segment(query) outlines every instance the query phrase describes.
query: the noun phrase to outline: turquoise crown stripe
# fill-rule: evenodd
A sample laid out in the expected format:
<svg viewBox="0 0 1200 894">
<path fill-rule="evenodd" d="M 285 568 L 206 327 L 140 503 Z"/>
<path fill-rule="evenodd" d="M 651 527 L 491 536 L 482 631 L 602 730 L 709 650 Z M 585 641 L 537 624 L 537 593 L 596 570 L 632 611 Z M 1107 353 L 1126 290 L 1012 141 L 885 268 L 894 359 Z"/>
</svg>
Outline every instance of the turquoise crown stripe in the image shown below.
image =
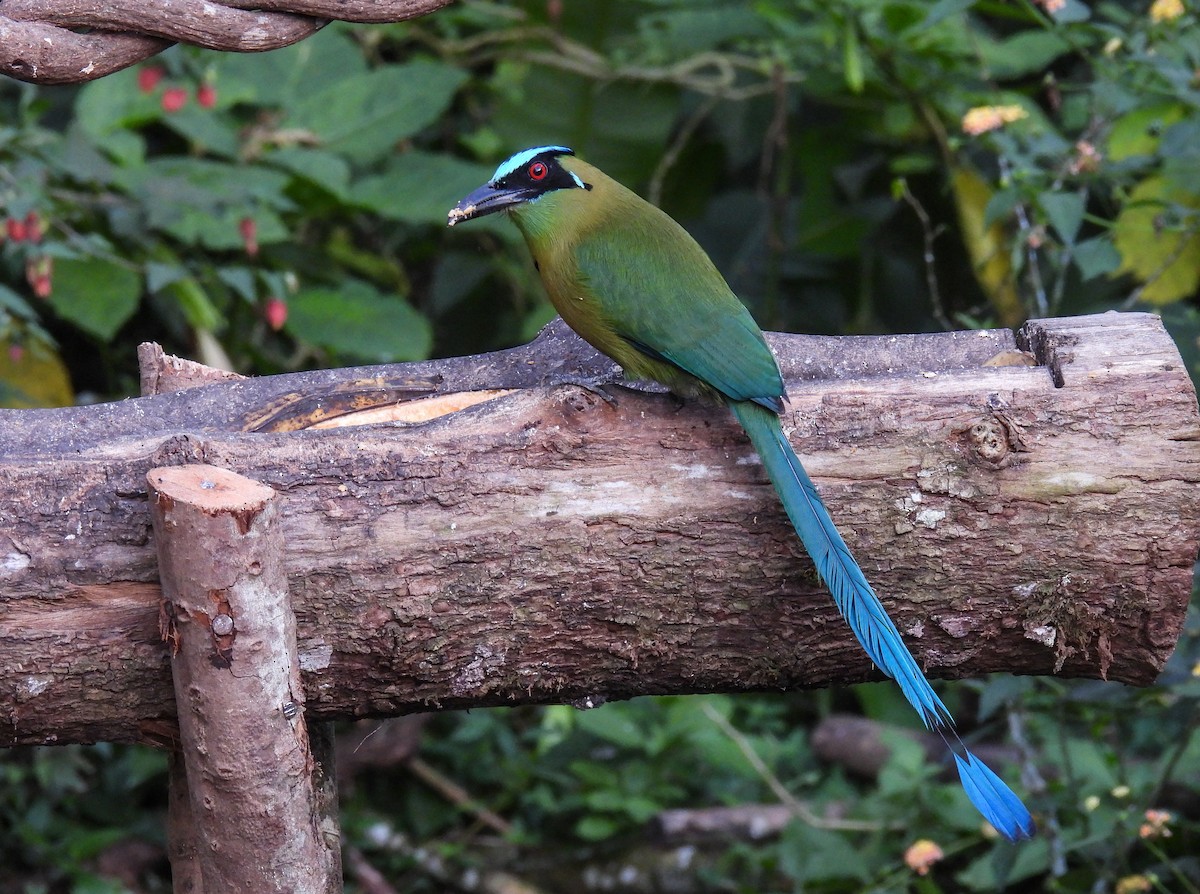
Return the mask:
<svg viewBox="0 0 1200 894">
<path fill-rule="evenodd" d="M 545 153 L 552 153 L 556 155 L 575 155 L 572 149 L 562 146 L 542 146 L 528 148 L 515 154 L 500 164 L 494 173 L 491 182 L 496 182 L 528 163 L 534 158 Z"/>
</svg>

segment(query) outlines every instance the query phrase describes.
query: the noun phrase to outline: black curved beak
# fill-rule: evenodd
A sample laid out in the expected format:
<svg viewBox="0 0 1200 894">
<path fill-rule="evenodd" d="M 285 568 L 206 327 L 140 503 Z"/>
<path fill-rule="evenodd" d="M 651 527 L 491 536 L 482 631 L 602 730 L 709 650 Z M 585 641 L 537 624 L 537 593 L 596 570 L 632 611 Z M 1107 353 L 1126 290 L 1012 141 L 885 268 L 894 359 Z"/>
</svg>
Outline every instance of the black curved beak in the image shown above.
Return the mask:
<svg viewBox="0 0 1200 894">
<path fill-rule="evenodd" d="M 457 223 L 508 209 L 533 197 L 538 193 L 525 189 L 499 187 L 490 183 L 478 188 L 458 202 L 448 213 L 448 226 L 453 226 Z"/>
</svg>

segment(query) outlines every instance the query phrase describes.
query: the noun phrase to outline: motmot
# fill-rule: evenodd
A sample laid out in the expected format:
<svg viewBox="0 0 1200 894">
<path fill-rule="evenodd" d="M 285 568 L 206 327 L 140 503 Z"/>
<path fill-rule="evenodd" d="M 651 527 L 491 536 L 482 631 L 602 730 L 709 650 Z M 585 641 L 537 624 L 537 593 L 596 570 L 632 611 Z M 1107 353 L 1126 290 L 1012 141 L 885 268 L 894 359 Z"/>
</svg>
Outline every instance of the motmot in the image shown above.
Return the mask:
<svg viewBox="0 0 1200 894">
<path fill-rule="evenodd" d="M 627 378 L 656 381 L 680 396 L 726 404 L 746 432 L 795 529 L 843 617 L 874 664 L 897 683 L 926 726 L 938 732 L 953 754 L 963 788 L 979 812 L 1008 840 L 1017 841 L 1034 835 L 1033 817 L 1015 793 L 961 742 L 951 715 L 926 678 L 834 524 L 815 487 L 782 430 L 780 419 L 786 395 L 780 369 L 758 325 L 699 244 L 673 218 L 562 146 L 539 146 L 520 151 L 499 165 L 490 181 L 463 198 L 448 214 L 448 226 L 496 212 L 506 212 L 522 234 L 550 300 L 561 316 L 581 337 L 621 366 Z"/>
</svg>

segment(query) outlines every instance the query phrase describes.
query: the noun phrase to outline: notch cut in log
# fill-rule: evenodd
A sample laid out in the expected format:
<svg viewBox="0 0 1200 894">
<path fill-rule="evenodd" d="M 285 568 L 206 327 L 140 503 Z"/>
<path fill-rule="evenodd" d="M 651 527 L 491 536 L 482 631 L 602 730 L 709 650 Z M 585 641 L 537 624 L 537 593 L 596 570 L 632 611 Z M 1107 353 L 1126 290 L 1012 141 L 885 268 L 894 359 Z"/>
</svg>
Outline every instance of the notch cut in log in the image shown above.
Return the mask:
<svg viewBox="0 0 1200 894">
<path fill-rule="evenodd" d="M 157 634 L 159 587 L 143 476 L 150 467 L 204 461 L 253 477 L 279 491 L 309 719 L 395 714 L 425 709 L 611 698 L 642 694 L 822 686 L 877 678 L 816 576 L 746 440 L 725 410 L 618 387 L 616 407 L 559 379 L 611 372 L 613 366 L 559 326 L 531 345 L 480 357 L 232 381 L 167 395 L 84 408 L 0 413 L 0 743 L 169 739 L 175 728 L 168 661 Z M 961 677 L 995 671 L 1101 677 L 1142 685 L 1153 680 L 1173 649 L 1187 604 L 1200 515 L 1200 433 L 1194 389 L 1158 318 L 1138 313 L 1030 322 L 1017 340 L 1004 331 L 847 339 L 771 336 L 791 394 L 784 427 L 916 657 L 932 677 Z M 510 392 L 420 423 L 301 430 L 315 419 L 342 418 L 366 407 L 480 392 Z"/>
</svg>

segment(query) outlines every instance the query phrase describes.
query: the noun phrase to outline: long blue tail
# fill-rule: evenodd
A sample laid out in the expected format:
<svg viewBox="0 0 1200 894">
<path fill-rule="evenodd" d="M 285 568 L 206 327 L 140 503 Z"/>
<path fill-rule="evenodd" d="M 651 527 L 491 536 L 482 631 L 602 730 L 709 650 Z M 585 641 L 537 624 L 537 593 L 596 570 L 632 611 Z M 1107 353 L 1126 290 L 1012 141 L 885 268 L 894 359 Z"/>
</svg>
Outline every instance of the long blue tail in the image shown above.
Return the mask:
<svg viewBox="0 0 1200 894">
<path fill-rule="evenodd" d="M 951 715 L 929 683 L 841 537 L 807 473 L 782 432 L 780 421 L 774 411 L 747 400 L 729 404 L 757 451 L 793 525 L 844 618 L 873 662 L 898 684 L 927 727 L 938 732 L 953 752 L 963 788 L 980 813 L 1011 842 L 1033 836 L 1035 829 L 1031 815 L 1022 802 L 989 767 L 968 751 L 957 735 Z"/>
</svg>

